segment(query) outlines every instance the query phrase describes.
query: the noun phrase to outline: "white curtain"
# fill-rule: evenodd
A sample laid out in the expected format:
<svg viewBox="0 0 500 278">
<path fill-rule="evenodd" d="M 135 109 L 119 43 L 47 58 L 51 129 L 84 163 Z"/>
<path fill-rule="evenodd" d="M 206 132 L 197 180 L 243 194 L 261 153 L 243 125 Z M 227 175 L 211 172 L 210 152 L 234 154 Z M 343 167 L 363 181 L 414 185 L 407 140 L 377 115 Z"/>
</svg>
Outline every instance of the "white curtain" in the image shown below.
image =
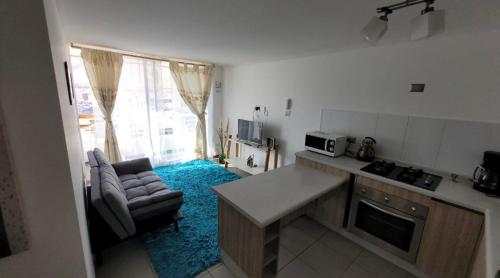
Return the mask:
<svg viewBox="0 0 500 278">
<path fill-rule="evenodd" d="M 114 119 L 122 153 L 128 159 L 143 157 L 149 157 L 154 165 L 163 165 L 197 158 L 194 151 L 196 128 L 196 117 L 190 113 L 189 108 L 185 105 L 178 92 L 169 70 L 169 65 L 165 62 L 125 57 L 126 62 L 123 68 L 123 76 L 129 78 L 124 78 L 120 84 L 119 95 L 117 99 L 116 110 Z"/>
<path fill-rule="evenodd" d="M 190 109 L 198 118 L 196 138 L 196 151 L 199 157 L 206 159 L 208 158 L 207 151 L 208 153 L 207 140 L 206 121 L 205 112 L 210 95 L 212 81 L 213 67 L 212 65 L 196 65 L 174 62 L 170 62 L 170 70 L 178 89 L 180 95 Z"/>
<path fill-rule="evenodd" d="M 169 69 L 169 64 L 165 62 L 130 57 L 124 56 L 122 72 L 113 114 L 113 121 L 123 159 L 127 160 L 144 157 L 149 157 L 154 166 L 158 166 L 195 159 L 196 131 L 197 118 L 190 110 L 179 95 Z M 97 147 L 102 148 L 104 144 L 104 121 L 90 90 L 87 79 L 84 73 L 81 58 L 76 54 L 72 54 L 72 60 L 73 74 L 79 115 L 95 115 L 95 123 L 90 127 L 82 128 L 82 139 L 85 151 Z"/>
<path fill-rule="evenodd" d="M 123 59 L 121 54 L 106 51 L 91 49 L 82 49 L 81 53 L 88 79 L 92 88 L 93 92 L 105 121 L 105 137 L 104 152 L 107 157 L 112 163 L 121 161 L 121 155 L 116 136 L 112 118 L 112 114 L 114 109 L 122 67 Z"/>
</svg>

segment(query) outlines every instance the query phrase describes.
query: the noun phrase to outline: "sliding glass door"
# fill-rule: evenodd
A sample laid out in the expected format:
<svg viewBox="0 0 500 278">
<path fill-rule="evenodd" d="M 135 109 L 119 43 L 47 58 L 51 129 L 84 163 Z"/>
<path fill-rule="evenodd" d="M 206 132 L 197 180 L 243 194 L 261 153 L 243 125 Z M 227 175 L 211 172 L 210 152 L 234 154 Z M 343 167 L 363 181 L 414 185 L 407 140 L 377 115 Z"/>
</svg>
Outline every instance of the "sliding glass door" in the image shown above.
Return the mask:
<svg viewBox="0 0 500 278">
<path fill-rule="evenodd" d="M 190 160 L 195 158 L 196 116 L 191 113 L 179 95 L 166 62 L 128 57 L 124 57 L 117 98 L 113 115 L 113 120 L 120 150 L 124 160 L 145 157 L 149 157 L 155 166 Z M 72 62 L 76 102 L 78 107 L 84 152 L 95 147 L 103 148 L 104 142 L 104 122 L 89 85 L 84 66 L 77 50 L 72 50 L 71 62 Z"/>
</svg>

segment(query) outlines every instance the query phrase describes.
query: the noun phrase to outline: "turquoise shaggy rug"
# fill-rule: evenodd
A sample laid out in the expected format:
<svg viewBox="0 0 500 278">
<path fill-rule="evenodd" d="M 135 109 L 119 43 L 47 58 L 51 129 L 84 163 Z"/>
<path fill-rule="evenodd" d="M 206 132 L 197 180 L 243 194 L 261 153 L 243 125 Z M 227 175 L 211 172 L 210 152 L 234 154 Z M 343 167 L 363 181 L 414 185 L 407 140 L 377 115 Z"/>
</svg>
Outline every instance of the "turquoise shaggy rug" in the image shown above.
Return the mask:
<svg viewBox="0 0 500 278">
<path fill-rule="evenodd" d="M 145 246 L 156 271 L 160 278 L 191 278 L 220 261 L 217 236 L 217 198 L 211 187 L 239 179 L 239 176 L 209 161 L 201 160 L 193 160 L 193 161 L 155 168 L 154 170 L 168 186 L 171 190 L 181 190 L 184 195 L 184 203 L 181 209 L 184 219 L 179 222 L 179 233 L 175 233 L 173 225 L 166 226 L 144 235 Z"/>
</svg>

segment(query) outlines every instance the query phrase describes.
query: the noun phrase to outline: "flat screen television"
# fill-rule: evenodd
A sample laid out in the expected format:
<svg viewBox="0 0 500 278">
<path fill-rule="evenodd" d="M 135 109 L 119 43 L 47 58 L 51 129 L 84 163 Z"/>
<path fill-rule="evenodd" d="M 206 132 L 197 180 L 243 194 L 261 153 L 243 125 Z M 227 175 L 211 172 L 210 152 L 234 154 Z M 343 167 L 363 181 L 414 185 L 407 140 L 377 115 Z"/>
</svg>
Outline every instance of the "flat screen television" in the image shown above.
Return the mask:
<svg viewBox="0 0 500 278">
<path fill-rule="evenodd" d="M 251 144 L 262 145 L 262 132 L 263 124 L 260 122 L 250 121 L 242 119 L 238 119 L 238 139 L 244 142 L 247 142 Z"/>
</svg>

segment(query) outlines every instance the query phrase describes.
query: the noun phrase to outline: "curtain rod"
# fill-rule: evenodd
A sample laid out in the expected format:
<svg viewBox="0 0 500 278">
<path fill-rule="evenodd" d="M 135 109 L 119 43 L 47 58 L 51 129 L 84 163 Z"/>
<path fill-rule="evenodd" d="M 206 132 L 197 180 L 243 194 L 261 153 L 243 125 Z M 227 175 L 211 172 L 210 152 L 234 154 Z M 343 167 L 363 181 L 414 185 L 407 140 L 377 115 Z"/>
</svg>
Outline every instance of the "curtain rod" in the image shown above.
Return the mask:
<svg viewBox="0 0 500 278">
<path fill-rule="evenodd" d="M 113 52 L 121 54 L 125 56 L 154 60 L 168 62 L 178 62 L 187 64 L 200 65 L 214 65 L 210 63 L 205 63 L 196 61 L 188 60 L 173 58 L 164 58 L 160 56 L 151 55 L 147 54 L 144 54 L 128 51 L 112 48 L 102 46 L 98 46 L 85 44 L 75 43 L 71 43 L 71 47 L 80 49 L 84 48 L 91 49 L 101 50 Z"/>
</svg>

